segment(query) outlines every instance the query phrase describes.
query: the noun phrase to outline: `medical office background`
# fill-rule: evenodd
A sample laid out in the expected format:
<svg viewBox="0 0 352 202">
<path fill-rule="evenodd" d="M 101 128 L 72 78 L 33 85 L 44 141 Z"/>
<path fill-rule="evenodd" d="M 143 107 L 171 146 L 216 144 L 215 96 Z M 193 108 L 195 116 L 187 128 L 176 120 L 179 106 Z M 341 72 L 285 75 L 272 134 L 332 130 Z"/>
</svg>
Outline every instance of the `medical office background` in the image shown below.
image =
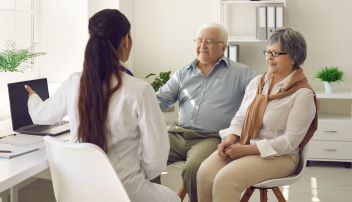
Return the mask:
<svg viewBox="0 0 352 202">
<path fill-rule="evenodd" d="M 22 80 L 47 77 L 53 90 L 73 72 L 81 71 L 85 45 L 88 38 L 87 28 L 89 16 L 104 8 L 116 8 L 121 10 L 129 19 L 132 25 L 133 46 L 131 56 L 127 64 L 134 73 L 136 77 L 143 78 L 148 74 L 171 70 L 173 72 L 191 62 L 195 57 L 193 40 L 200 25 L 206 22 L 220 22 L 220 0 L 79 0 L 0 0 L 0 49 L 2 49 L 6 40 L 15 40 L 18 46 L 28 47 L 34 41 L 36 51 L 47 53 L 35 59 L 35 67 L 22 73 L 8 73 L 0 72 L 0 120 L 10 117 L 6 83 Z M 285 25 L 299 31 L 305 36 L 308 46 L 308 56 L 303 68 L 309 80 L 318 91 L 323 91 L 323 83 L 314 78 L 315 72 L 325 65 L 337 65 L 345 73 L 344 82 L 340 83 L 337 90 L 351 92 L 352 70 L 352 25 L 350 21 L 352 17 L 352 1 L 348 0 L 286 0 L 285 15 Z M 240 43 L 240 62 L 249 65 L 259 73 L 265 72 L 266 66 L 262 52 L 265 47 L 265 42 L 255 42 L 251 43 Z M 167 119 L 177 119 L 177 112 L 167 114 Z M 17 9 L 18 12 L 9 12 Z M 26 10 L 31 12 L 21 12 Z"/>
</svg>

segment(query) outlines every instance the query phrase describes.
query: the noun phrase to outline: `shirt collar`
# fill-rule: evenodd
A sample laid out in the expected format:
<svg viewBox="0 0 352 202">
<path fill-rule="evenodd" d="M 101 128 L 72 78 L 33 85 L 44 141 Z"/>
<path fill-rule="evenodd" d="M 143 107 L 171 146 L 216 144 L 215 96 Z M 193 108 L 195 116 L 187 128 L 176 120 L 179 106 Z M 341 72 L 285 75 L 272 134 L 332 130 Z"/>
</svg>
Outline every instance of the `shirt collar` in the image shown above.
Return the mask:
<svg viewBox="0 0 352 202">
<path fill-rule="evenodd" d="M 120 60 L 120 64 L 122 68 L 122 72 L 123 71 L 130 75 L 130 76 L 134 76 L 130 69 L 128 68 L 127 67 L 125 63 Z"/>
<path fill-rule="evenodd" d="M 274 85 L 276 86 L 280 86 L 278 87 L 282 88 L 286 87 L 289 83 L 293 74 L 298 70 L 295 70 L 292 72 L 282 80 L 276 84 Z M 265 83 L 269 80 L 267 79 L 271 79 L 272 78 L 272 74 L 265 74 Z"/>
<path fill-rule="evenodd" d="M 214 66 L 216 66 L 222 63 L 223 62 L 224 62 L 226 67 L 229 67 L 230 61 L 228 60 L 230 59 L 224 56 L 222 56 L 215 64 Z M 197 66 L 198 62 L 197 58 L 196 60 L 195 58 L 189 65 L 186 69 L 196 68 L 195 67 Z"/>
<path fill-rule="evenodd" d="M 281 87 L 286 87 L 289 83 L 293 74 L 298 70 L 295 70 L 292 72 L 281 81 L 277 84 L 281 85 Z"/>
</svg>

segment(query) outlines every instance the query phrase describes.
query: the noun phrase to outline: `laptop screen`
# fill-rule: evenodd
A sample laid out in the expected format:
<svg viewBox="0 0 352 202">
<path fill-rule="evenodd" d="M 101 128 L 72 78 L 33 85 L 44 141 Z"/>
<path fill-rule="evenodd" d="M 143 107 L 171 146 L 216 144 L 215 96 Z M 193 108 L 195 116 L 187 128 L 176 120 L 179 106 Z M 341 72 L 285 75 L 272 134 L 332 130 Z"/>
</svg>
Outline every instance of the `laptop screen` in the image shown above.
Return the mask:
<svg viewBox="0 0 352 202">
<path fill-rule="evenodd" d="M 24 86 L 25 85 L 29 86 L 39 95 L 42 100 L 46 100 L 49 96 L 47 80 L 46 78 L 42 78 L 44 79 L 39 79 L 20 82 L 12 83 L 8 83 L 8 90 L 12 122 L 13 130 L 16 130 L 21 127 L 33 124 L 33 123 L 28 112 L 27 101 L 28 103 L 28 94 Z"/>
</svg>

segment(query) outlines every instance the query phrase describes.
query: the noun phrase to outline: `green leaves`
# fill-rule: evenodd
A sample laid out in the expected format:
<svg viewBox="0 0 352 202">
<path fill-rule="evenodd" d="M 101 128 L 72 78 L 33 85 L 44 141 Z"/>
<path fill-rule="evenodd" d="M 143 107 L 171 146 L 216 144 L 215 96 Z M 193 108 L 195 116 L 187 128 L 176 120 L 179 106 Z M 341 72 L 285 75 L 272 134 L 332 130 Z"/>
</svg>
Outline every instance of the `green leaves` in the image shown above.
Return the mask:
<svg viewBox="0 0 352 202">
<path fill-rule="evenodd" d="M 0 72 L 18 72 L 16 71 L 22 72 L 27 68 L 29 68 L 33 62 L 33 58 L 37 57 L 38 56 L 46 54 L 41 52 L 35 53 L 33 52 L 33 48 L 31 47 L 24 49 L 17 49 L 14 42 L 8 42 L 10 43 L 6 46 L 4 51 L 0 52 Z"/>
<path fill-rule="evenodd" d="M 321 69 L 315 74 L 315 78 L 317 78 L 321 80 L 321 81 L 325 81 L 330 83 L 331 82 L 338 82 L 343 81 L 342 78 L 344 73 L 340 70 L 339 70 L 338 66 L 326 66 Z"/>
<path fill-rule="evenodd" d="M 160 72 L 158 77 L 157 78 L 156 74 L 152 73 L 148 74 L 145 78 L 145 79 L 150 77 L 151 76 L 156 76 L 154 80 L 151 84 L 153 88 L 155 91 L 156 92 L 158 91 L 161 86 L 162 86 L 170 79 L 171 71 L 166 71 L 168 72 Z"/>
</svg>

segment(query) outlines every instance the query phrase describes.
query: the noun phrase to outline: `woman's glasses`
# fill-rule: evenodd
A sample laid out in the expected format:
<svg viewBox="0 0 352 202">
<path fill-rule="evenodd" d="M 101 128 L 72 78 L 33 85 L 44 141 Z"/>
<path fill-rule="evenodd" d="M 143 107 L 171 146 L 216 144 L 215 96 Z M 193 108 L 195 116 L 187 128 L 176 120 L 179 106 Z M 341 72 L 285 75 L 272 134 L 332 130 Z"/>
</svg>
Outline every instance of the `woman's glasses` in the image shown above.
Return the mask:
<svg viewBox="0 0 352 202">
<path fill-rule="evenodd" d="M 285 52 L 280 52 L 267 50 L 263 50 L 263 52 L 265 56 L 269 56 L 270 55 L 274 57 L 279 57 L 277 56 L 288 54 Z"/>
</svg>

